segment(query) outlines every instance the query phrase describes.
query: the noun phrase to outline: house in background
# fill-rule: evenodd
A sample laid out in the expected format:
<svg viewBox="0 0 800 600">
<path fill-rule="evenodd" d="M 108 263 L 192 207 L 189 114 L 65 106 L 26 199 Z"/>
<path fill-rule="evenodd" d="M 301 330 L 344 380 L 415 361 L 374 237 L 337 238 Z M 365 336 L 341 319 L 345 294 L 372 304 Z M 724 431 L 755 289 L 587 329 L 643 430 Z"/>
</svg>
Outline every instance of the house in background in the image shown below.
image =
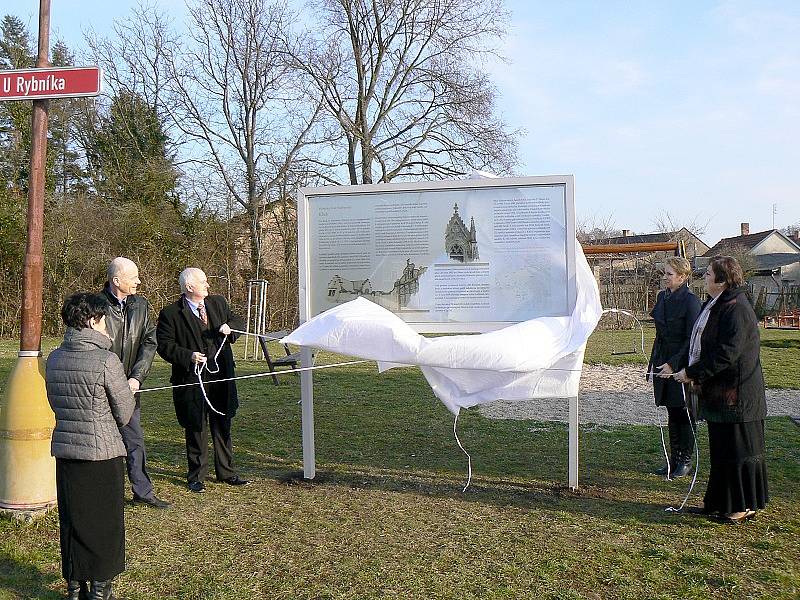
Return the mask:
<svg viewBox="0 0 800 600">
<path fill-rule="evenodd" d="M 685 247 L 687 259 L 692 263 L 696 257 L 706 254 L 710 247 L 685 227 L 677 231 L 642 234 L 633 234 L 628 230 L 623 229 L 621 236 L 582 241 L 582 247 L 602 245 L 619 245 L 649 243 L 657 243 L 683 241 Z M 613 267 L 618 271 L 627 271 L 629 276 L 636 277 L 642 275 L 641 270 L 643 263 L 651 270 L 663 270 L 663 262 L 666 257 L 674 256 L 674 251 L 657 251 L 653 252 L 640 252 L 635 254 L 599 255 L 589 256 L 588 260 L 598 281 L 602 284 L 603 275 L 613 262 Z"/>
<path fill-rule="evenodd" d="M 633 253 L 626 252 L 588 255 L 587 259 L 597 281 L 604 307 L 631 310 L 639 314 L 647 314 L 655 303 L 656 296 L 660 288 L 665 258 L 676 255 L 674 251 L 659 250 Z M 670 242 L 683 242 L 687 257 L 692 262 L 696 256 L 704 254 L 710 247 L 685 227 L 675 231 L 645 234 L 633 234 L 628 230 L 622 230 L 622 236 L 582 241 L 581 246 L 586 249 L 595 246 L 639 244 L 650 244 Z"/>
<path fill-rule="evenodd" d="M 800 231 L 787 236 L 775 229 L 750 234 L 749 223 L 741 223 L 740 235 L 722 239 L 705 253 L 703 259 L 697 261 L 696 268 L 704 268 L 710 258 L 716 255 L 732 255 L 738 258 L 742 263 L 747 281 L 750 286 L 757 311 L 764 312 L 797 308 L 800 295 Z"/>
</svg>

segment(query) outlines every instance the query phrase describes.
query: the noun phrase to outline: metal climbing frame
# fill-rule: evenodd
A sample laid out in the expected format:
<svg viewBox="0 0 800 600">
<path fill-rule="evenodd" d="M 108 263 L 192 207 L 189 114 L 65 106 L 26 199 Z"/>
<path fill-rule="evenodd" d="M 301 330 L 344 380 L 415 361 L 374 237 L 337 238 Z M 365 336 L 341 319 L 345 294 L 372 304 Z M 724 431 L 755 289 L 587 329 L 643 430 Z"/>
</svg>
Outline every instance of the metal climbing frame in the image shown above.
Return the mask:
<svg viewBox="0 0 800 600">
<path fill-rule="evenodd" d="M 248 281 L 247 318 L 246 327 L 246 331 L 255 335 L 250 335 L 246 336 L 244 355 L 244 359 L 251 357 L 254 359 L 263 359 L 264 355 L 256 336 L 266 333 L 268 322 L 268 314 L 267 295 L 268 281 L 264 279 L 254 279 Z"/>
</svg>

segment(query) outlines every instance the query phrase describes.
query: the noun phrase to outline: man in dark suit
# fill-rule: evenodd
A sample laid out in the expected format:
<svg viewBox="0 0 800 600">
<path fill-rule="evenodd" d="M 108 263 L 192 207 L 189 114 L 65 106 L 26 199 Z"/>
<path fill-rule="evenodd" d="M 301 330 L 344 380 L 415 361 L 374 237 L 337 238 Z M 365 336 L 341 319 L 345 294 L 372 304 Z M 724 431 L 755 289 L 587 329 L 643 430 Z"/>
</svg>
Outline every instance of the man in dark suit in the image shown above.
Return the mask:
<svg viewBox="0 0 800 600">
<path fill-rule="evenodd" d="M 160 509 L 166 509 L 171 505 L 157 497 L 148 472 L 143 432 L 140 420 L 140 395 L 136 394 L 149 371 L 156 351 L 156 328 L 150 317 L 149 305 L 146 299 L 136 294 L 140 280 L 137 266 L 132 260 L 119 256 L 110 262 L 107 270 L 108 280 L 102 293 L 110 304 L 106 320 L 107 332 L 112 341 L 111 351 L 120 358 L 130 389 L 136 396 L 135 410 L 129 422 L 120 429 L 127 453 L 127 471 L 133 494 L 133 502 Z"/>
<path fill-rule="evenodd" d="M 208 471 L 208 431 L 204 425 L 208 422 L 214 448 L 214 463 L 217 480 L 233 486 L 247 485 L 248 481 L 239 477 L 232 465 L 231 421 L 238 407 L 237 389 L 234 381 L 213 383 L 217 380 L 234 377 L 234 362 L 231 344 L 237 337 L 230 329 L 244 329 L 243 320 L 232 313 L 226 300 L 221 296 L 210 296 L 207 277 L 200 268 L 187 268 L 180 274 L 179 281 L 182 293 L 178 301 L 165 307 L 159 315 L 157 330 L 158 354 L 172 365 L 171 382 L 176 385 L 198 382 L 197 370 L 202 369 L 203 388 L 198 385 L 173 388 L 173 399 L 179 424 L 184 428 L 188 467 L 187 477 L 188 489 L 199 494 L 205 490 L 204 481 Z"/>
</svg>

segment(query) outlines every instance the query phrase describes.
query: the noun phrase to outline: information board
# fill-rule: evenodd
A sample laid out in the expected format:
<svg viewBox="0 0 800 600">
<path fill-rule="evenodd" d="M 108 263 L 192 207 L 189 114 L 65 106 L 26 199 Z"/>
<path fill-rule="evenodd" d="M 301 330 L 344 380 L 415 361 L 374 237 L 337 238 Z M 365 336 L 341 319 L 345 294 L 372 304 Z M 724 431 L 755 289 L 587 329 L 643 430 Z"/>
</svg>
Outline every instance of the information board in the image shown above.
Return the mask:
<svg viewBox="0 0 800 600">
<path fill-rule="evenodd" d="M 572 176 L 537 177 L 305 188 L 298 192 L 300 307 L 302 322 L 339 304 L 362 296 L 388 309 L 421 332 L 447 332 L 487 331 L 540 316 L 565 316 L 571 314 L 575 303 L 575 262 L 574 185 Z"/>
</svg>

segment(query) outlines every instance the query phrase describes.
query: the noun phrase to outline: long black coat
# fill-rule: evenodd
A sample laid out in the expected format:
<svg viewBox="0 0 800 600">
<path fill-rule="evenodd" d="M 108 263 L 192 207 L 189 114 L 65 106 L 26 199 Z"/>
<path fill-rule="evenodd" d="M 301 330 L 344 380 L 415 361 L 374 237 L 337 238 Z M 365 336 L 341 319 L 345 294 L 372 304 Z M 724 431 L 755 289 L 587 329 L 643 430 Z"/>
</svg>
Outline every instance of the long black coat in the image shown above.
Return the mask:
<svg viewBox="0 0 800 600">
<path fill-rule="evenodd" d="M 698 362 L 686 368 L 686 375 L 700 386 L 699 395 L 701 416 L 710 422 L 727 423 L 738 423 L 762 420 L 766 415 L 765 387 L 760 360 L 760 336 L 757 317 L 747 296 L 746 287 L 741 287 L 724 290 L 712 308 L 701 338 L 701 352 Z"/>
<path fill-rule="evenodd" d="M 175 385 L 197 382 L 191 357 L 193 352 L 205 353 L 212 370 L 216 367 L 213 359 L 224 337 L 219 332 L 220 325 L 227 323 L 233 329 L 244 330 L 244 321 L 232 313 L 226 300 L 220 296 L 208 296 L 204 301 L 209 325 L 205 330 L 199 319 L 192 313 L 183 296 L 176 302 L 167 306 L 160 312 L 157 329 L 158 354 L 172 365 L 171 383 Z M 182 427 L 192 430 L 202 430 L 204 426 L 203 413 L 204 399 L 199 385 L 173 389 L 173 399 L 178 422 Z M 229 418 L 234 417 L 239 405 L 235 381 L 204 385 L 210 401 L 216 410 L 222 412 Z M 219 372 L 214 374 L 203 371 L 204 381 L 235 377 L 235 366 L 231 345 L 238 336 L 231 333 L 218 358 Z"/>
<path fill-rule="evenodd" d="M 667 362 L 675 373 L 688 365 L 688 351 L 693 326 L 701 310 L 700 300 L 684 285 L 674 292 L 661 291 L 658 295 L 656 303 L 651 313 L 656 327 L 656 335 L 647 372 L 652 372 L 657 367 Z M 657 406 L 682 407 L 684 403 L 681 385 L 672 379 L 653 378 L 655 402 Z"/>
</svg>

